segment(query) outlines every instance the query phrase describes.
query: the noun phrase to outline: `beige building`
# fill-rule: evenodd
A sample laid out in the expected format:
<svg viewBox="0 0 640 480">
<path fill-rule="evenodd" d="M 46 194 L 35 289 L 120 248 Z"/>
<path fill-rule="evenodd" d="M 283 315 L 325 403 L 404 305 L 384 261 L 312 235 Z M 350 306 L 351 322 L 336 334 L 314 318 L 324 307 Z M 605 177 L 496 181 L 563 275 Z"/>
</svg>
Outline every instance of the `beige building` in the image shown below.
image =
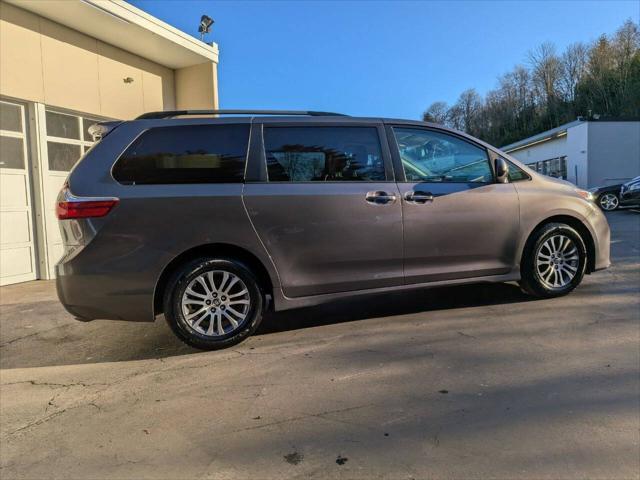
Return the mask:
<svg viewBox="0 0 640 480">
<path fill-rule="evenodd" d="M 70 169 L 92 143 L 86 129 L 98 119 L 130 119 L 149 111 L 180 109 L 214 109 L 218 107 L 217 78 L 218 49 L 215 44 L 207 44 L 120 0 L 0 0 L 0 285 L 42 278 L 53 278 L 53 267 L 63 251 L 55 214 L 55 199 Z"/>
</svg>

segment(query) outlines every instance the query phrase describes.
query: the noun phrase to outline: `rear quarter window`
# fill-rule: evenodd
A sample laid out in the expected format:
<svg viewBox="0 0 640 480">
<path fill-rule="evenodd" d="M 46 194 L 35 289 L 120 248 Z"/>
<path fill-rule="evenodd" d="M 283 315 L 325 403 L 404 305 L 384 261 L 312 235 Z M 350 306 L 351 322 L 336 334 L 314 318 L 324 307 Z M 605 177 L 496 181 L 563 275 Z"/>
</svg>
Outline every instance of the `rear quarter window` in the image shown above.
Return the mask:
<svg viewBox="0 0 640 480">
<path fill-rule="evenodd" d="M 142 133 L 121 156 L 113 167 L 113 177 L 120 183 L 130 185 L 153 184 L 239 183 L 243 181 L 245 168 L 249 133 L 249 125 L 185 125 L 152 128 Z"/>
</svg>

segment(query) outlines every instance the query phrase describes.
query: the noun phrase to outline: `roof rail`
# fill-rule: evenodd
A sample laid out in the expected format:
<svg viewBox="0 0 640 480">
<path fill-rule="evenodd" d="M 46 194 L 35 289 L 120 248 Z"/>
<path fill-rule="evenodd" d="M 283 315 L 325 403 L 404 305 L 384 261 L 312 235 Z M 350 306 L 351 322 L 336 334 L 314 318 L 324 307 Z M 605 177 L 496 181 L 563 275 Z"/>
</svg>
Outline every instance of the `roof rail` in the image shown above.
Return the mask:
<svg viewBox="0 0 640 480">
<path fill-rule="evenodd" d="M 136 120 L 151 119 L 161 119 L 179 116 L 217 115 L 270 115 L 293 116 L 347 116 L 343 114 L 330 112 L 312 111 L 280 110 L 176 110 L 172 111 L 166 111 L 148 112 L 137 117 Z"/>
</svg>

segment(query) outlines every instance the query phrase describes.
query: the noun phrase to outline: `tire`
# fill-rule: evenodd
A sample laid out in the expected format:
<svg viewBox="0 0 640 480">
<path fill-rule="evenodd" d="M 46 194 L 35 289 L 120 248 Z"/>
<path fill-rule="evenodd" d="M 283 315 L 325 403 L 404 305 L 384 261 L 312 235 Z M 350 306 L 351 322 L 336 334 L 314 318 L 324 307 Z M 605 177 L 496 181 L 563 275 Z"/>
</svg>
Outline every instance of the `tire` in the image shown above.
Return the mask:
<svg viewBox="0 0 640 480">
<path fill-rule="evenodd" d="M 253 333 L 261 322 L 264 303 L 264 295 L 253 273 L 242 263 L 232 259 L 222 258 L 199 258 L 185 264 L 176 270 L 169 280 L 163 299 L 165 317 L 174 334 L 186 344 L 201 350 L 214 350 L 226 348 L 241 342 Z"/>
<path fill-rule="evenodd" d="M 619 199 L 618 195 L 612 192 L 605 192 L 598 197 L 598 204 L 600 208 L 604 211 L 611 211 L 616 210 L 619 206 Z"/>
<path fill-rule="evenodd" d="M 549 298 L 562 296 L 568 294 L 580 284 L 584 276 L 587 262 L 587 253 L 584 241 L 578 232 L 568 225 L 560 223 L 549 223 L 536 230 L 527 243 L 521 264 L 521 277 L 520 286 L 525 293 L 542 298 Z M 553 252 L 553 248 L 557 248 L 556 253 Z"/>
</svg>

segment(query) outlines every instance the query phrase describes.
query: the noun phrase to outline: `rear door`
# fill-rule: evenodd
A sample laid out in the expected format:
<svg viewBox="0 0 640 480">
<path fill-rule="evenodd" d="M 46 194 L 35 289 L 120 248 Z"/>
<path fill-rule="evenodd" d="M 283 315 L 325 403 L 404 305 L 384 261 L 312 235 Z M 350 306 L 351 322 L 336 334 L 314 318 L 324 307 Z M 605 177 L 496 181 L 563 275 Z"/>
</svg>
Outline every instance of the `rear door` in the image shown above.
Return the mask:
<svg viewBox="0 0 640 480">
<path fill-rule="evenodd" d="M 258 152 L 258 159 L 254 164 L 255 171 L 248 174 L 244 192 L 244 200 L 251 220 L 277 268 L 285 296 L 296 297 L 398 285 L 403 283 L 402 258 L 402 215 L 398 188 L 394 181 L 387 142 L 382 125 L 373 123 L 353 124 L 299 123 L 285 123 L 269 122 L 264 124 L 254 124 L 252 131 L 252 157 Z M 250 175 L 255 175 L 254 182 L 249 181 Z"/>
<path fill-rule="evenodd" d="M 514 267 L 519 225 L 519 206 L 517 194 L 512 184 L 495 183 L 492 163 L 486 148 L 465 138 L 445 131 L 411 126 L 388 126 L 387 130 L 392 149 L 402 203 L 404 223 L 404 260 L 405 280 L 407 284 L 505 274 Z"/>
</svg>

